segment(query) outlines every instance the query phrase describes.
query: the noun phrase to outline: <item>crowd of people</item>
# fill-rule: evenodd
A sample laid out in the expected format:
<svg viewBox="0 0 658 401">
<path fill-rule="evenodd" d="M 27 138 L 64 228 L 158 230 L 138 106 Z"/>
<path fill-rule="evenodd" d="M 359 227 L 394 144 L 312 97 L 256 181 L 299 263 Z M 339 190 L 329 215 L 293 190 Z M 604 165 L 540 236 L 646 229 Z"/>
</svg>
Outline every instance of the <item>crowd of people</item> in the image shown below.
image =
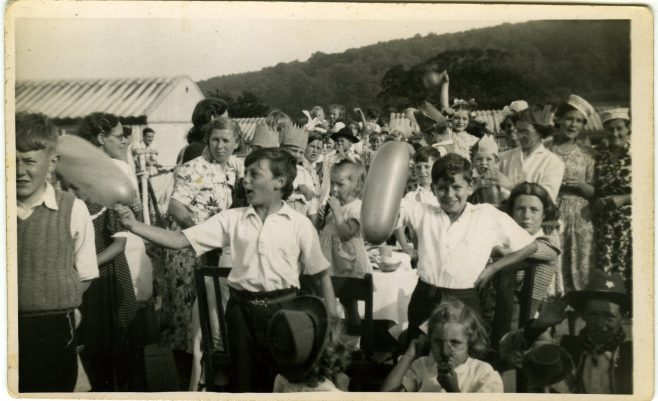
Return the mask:
<svg viewBox="0 0 658 401">
<path fill-rule="evenodd" d="M 162 264 L 155 262 L 155 291 L 163 301 L 158 313 L 160 342 L 174 350 L 178 369 L 191 379 L 186 389 L 196 391 L 201 381 L 201 335 L 193 269 L 212 265 L 232 269 L 221 285 L 231 360 L 227 389 L 235 392 L 350 391 L 349 361 L 358 357 L 362 323 L 357 302 L 336 299 L 331 277 L 362 277 L 373 270 L 368 250 L 379 245 L 365 240 L 361 220 L 362 202 L 367 177 L 378 152 L 391 141 L 404 143 L 410 154 L 407 187 L 388 241 L 408 254 L 419 279 L 408 305 L 408 329 L 399 338 L 399 357 L 381 379 L 381 391 L 440 392 L 503 392 L 502 371 L 518 369 L 516 391 L 617 394 L 632 393 L 631 301 L 632 278 L 630 110 L 610 108 L 599 115 L 608 136 L 597 149 L 584 144 L 580 135 L 596 111 L 585 99 L 573 94 L 555 107 L 515 101 L 505 108 L 501 139 L 475 118 L 476 102 L 449 98 L 447 72 L 427 71 L 423 83 L 440 101 L 402 110 L 406 123 L 390 120 L 375 108 L 349 110 L 341 105 L 317 106 L 295 118 L 274 110 L 256 127 L 253 137 L 246 138 L 222 99 L 204 99 L 194 110 L 187 146 L 180 151 L 167 211 L 169 226 L 145 225 L 140 200 L 106 209 L 56 173 L 58 130 L 49 117 L 34 113 L 16 113 L 16 147 L 18 232 L 19 388 L 21 392 L 68 392 L 76 390 L 78 356 L 93 391 L 144 391 L 145 304 L 130 276 L 129 243 L 144 253 L 144 240 L 165 250 Z M 160 168 L 152 146 L 154 131 L 147 127 L 135 144 L 116 116 L 100 112 L 84 117 L 76 134 L 104 151 L 133 181 L 146 170 Z"/>
</svg>

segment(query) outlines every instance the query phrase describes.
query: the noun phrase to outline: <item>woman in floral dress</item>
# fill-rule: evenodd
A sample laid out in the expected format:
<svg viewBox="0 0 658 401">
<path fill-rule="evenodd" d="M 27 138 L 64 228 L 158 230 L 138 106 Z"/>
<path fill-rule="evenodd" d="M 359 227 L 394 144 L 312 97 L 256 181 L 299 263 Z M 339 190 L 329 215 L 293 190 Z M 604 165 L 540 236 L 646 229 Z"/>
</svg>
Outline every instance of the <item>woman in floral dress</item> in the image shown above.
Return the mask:
<svg viewBox="0 0 658 401">
<path fill-rule="evenodd" d="M 565 162 L 565 171 L 557 202 L 561 219 L 561 225 L 560 229 L 562 246 L 561 267 L 565 292 L 583 290 L 587 284 L 593 256 L 592 246 L 593 240 L 593 228 L 588 200 L 594 195 L 594 153 L 592 149 L 577 142 L 578 137 L 594 110 L 588 102 L 576 95 L 571 95 L 566 101 L 558 106 L 556 113 L 558 133 L 553 140 L 546 143 L 545 147 L 559 156 Z"/>
<path fill-rule="evenodd" d="M 233 153 L 239 142 L 238 136 L 233 127 L 230 119 L 221 116 L 204 127 L 206 146 L 201 156 L 189 161 L 176 169 L 174 187 L 169 206 L 169 212 L 173 219 L 171 230 L 184 229 L 202 222 L 223 210 L 231 207 L 232 189 L 237 179 L 243 175 L 243 166 Z M 209 264 L 207 254 L 197 259 L 194 252 L 190 247 L 179 250 L 168 250 L 166 255 L 161 319 L 162 341 L 165 345 L 169 345 L 174 351 L 189 352 L 191 345 L 191 322 L 192 306 L 196 298 L 193 273 L 194 266 Z M 178 358 L 187 359 L 184 354 L 174 353 Z M 188 372 L 179 372 L 182 377 L 189 377 Z"/>
<path fill-rule="evenodd" d="M 632 293 L 632 246 L 631 217 L 632 213 L 631 196 L 632 183 L 630 145 L 630 116 L 627 108 L 609 110 L 601 114 L 601 119 L 606 130 L 609 134 L 609 144 L 598 157 L 595 172 L 596 201 L 594 205 L 593 221 L 595 225 L 595 241 L 597 252 L 596 267 L 607 272 L 619 272 L 623 274 L 628 292 Z"/>
</svg>

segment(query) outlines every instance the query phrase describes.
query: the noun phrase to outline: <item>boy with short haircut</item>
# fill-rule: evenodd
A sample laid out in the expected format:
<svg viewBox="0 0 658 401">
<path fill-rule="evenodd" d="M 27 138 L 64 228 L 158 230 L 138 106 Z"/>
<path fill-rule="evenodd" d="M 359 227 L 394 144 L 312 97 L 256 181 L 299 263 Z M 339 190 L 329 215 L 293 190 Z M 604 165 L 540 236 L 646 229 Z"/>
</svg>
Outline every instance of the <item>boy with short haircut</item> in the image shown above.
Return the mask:
<svg viewBox="0 0 658 401">
<path fill-rule="evenodd" d="M 406 202 L 402 203 L 398 227 L 405 225 L 412 227 L 418 235 L 418 269 L 419 281 L 411 297 L 408 309 L 409 323 L 409 341 L 420 335 L 419 325 L 429 317 L 432 310 L 445 297 L 450 296 L 460 300 L 477 311 L 481 311 L 478 289 L 483 287 L 497 271 L 506 266 L 516 263 L 534 252 L 536 247 L 532 237 L 509 216 L 489 204 L 473 205 L 466 201 L 473 191 L 473 182 L 470 162 L 459 155 L 451 153 L 439 159 L 432 167 L 432 188 L 440 206 Z M 486 264 L 494 248 L 500 249 L 505 256 L 490 264 Z"/>
<path fill-rule="evenodd" d="M 131 231 L 162 246 L 175 249 L 192 246 L 198 256 L 215 248 L 230 247 L 234 265 L 228 279 L 230 295 L 226 313 L 228 323 L 228 339 L 232 361 L 233 392 L 271 392 L 275 373 L 267 346 L 266 331 L 269 319 L 287 302 L 295 298 L 300 287 L 300 273 L 312 278 L 332 316 L 336 317 L 336 302 L 328 270 L 329 264 L 322 254 L 317 233 L 309 219 L 289 207 L 285 202 L 292 191 L 292 185 L 296 175 L 296 159 L 285 150 L 278 148 L 267 148 L 253 152 L 246 158 L 244 184 L 249 207 L 236 208 L 223 211 L 200 224 L 177 233 L 143 224 L 135 220 L 130 210 L 122 206 L 117 207 L 125 226 Z"/>
<path fill-rule="evenodd" d="M 58 139 L 57 127 L 43 114 L 19 113 L 15 115 L 16 127 L 17 247 L 19 368 L 19 392 L 70 392 L 74 390 L 77 377 L 77 360 L 75 331 L 76 309 L 81 305 L 83 292 L 92 280 L 99 276 L 96 253 L 93 223 L 84 203 L 71 194 L 57 190 L 47 181 L 49 175 L 54 175 L 59 157 L 55 150 Z"/>
<path fill-rule="evenodd" d="M 431 186 L 432 182 L 431 177 L 432 166 L 440 158 L 440 154 L 438 150 L 430 146 L 424 146 L 414 153 L 413 160 L 413 168 L 415 179 L 418 184 L 416 189 L 405 194 L 402 202 L 418 202 L 429 205 L 438 206 L 437 197 L 433 194 Z M 410 233 L 412 238 L 411 244 L 407 239 L 405 232 L 405 227 L 401 227 L 396 230 L 396 238 L 405 253 L 409 254 L 414 262 L 417 258 L 417 247 L 418 243 L 416 233 L 410 228 Z"/>
</svg>

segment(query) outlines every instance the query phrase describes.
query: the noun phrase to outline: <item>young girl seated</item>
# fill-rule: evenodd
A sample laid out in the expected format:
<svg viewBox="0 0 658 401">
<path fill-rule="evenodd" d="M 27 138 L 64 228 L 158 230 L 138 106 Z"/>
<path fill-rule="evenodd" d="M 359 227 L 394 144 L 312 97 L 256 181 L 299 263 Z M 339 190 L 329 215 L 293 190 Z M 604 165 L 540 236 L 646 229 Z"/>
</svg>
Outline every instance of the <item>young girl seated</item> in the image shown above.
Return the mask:
<svg viewBox="0 0 658 401">
<path fill-rule="evenodd" d="M 448 298 L 439 304 L 432 314 L 428 323 L 430 350 L 429 356 L 418 356 L 421 351 L 419 340 L 413 340 L 405 353 L 385 380 L 381 391 L 433 392 L 459 392 L 470 393 L 474 392 L 489 393 L 503 392 L 502 378 L 489 364 L 475 358 L 484 354 L 488 347 L 488 340 L 483 322 L 477 313 L 460 301 L 452 298 Z"/>
<path fill-rule="evenodd" d="M 349 378 L 343 373 L 347 366 L 348 360 L 345 348 L 338 344 L 331 343 L 329 337 L 329 329 L 327 309 L 319 298 L 310 296 L 299 296 L 274 314 L 268 326 L 267 332 L 268 338 L 268 346 L 279 373 L 275 378 L 273 392 L 278 393 L 288 392 L 333 391 L 347 391 Z"/>
<path fill-rule="evenodd" d="M 331 170 L 331 195 L 327 203 L 329 210 L 324 206 L 319 213 L 330 213 L 321 217 L 326 223 L 320 234 L 320 240 L 323 253 L 331 264 L 331 275 L 343 277 L 362 277 L 371 271 L 369 260 L 360 228 L 361 197 L 365 180 L 365 171 L 362 165 L 345 159 L 334 165 Z M 346 322 L 346 334 L 354 336 L 360 336 L 360 319 L 356 302 L 343 303 Z"/>
</svg>

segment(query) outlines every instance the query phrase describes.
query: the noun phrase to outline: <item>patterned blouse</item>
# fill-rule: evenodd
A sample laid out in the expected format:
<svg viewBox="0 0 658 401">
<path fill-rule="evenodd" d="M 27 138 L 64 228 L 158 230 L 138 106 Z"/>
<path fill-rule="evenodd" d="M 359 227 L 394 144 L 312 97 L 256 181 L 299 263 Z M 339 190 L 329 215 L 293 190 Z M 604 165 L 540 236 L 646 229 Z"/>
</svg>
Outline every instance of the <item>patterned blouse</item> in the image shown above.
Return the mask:
<svg viewBox="0 0 658 401">
<path fill-rule="evenodd" d="M 232 191 L 237 179 L 244 175 L 244 167 L 238 158 L 232 154 L 224 167 L 212 160 L 207 148 L 202 155 L 176 168 L 174 189 L 171 197 L 185 205 L 193 214 L 195 224 L 202 222 L 221 211 L 230 207 L 232 202 Z"/>
</svg>

